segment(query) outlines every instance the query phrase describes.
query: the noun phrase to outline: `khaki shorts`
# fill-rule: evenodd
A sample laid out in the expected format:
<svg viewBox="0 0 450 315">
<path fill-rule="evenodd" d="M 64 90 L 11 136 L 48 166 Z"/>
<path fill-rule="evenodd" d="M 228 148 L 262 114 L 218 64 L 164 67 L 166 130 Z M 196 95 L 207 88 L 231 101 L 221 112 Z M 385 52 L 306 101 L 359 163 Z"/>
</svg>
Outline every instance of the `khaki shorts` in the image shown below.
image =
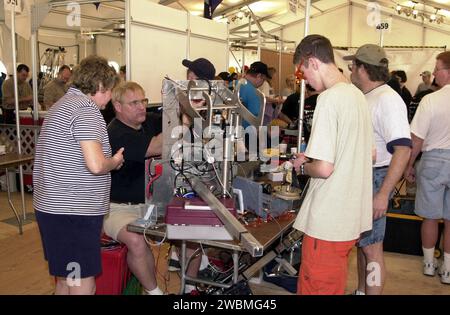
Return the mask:
<svg viewBox="0 0 450 315">
<path fill-rule="evenodd" d="M 450 220 L 450 150 L 437 149 L 423 153 L 416 172 L 417 191 L 415 201 L 415 213 L 419 216 L 428 219 L 441 219 Z"/>
<path fill-rule="evenodd" d="M 118 240 L 117 237 L 121 229 L 125 227 L 130 223 L 138 219 L 139 218 L 143 217 L 143 213 L 141 212 L 145 210 L 145 204 L 141 204 L 133 205 L 126 204 L 110 203 L 110 210 L 109 214 L 105 215 L 103 226 L 104 231 L 107 235 L 115 240 Z"/>
</svg>

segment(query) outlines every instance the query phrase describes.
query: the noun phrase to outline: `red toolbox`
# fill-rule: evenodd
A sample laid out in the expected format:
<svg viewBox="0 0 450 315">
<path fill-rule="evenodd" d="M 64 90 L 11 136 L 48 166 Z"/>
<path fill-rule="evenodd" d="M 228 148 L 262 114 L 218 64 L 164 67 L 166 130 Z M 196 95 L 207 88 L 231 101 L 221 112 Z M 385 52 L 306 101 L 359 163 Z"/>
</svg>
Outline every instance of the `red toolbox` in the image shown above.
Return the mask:
<svg viewBox="0 0 450 315">
<path fill-rule="evenodd" d="M 114 247 L 102 247 L 101 257 L 102 261 L 102 273 L 96 277 L 96 295 L 121 295 L 131 275 L 127 263 L 127 246 L 120 244 Z"/>
<path fill-rule="evenodd" d="M 186 199 L 178 197 L 174 197 L 167 207 L 165 220 L 167 228 L 167 239 L 184 239 L 227 240 L 233 240 L 232 236 L 227 231 L 221 221 L 205 202 L 199 198 Z M 234 199 L 223 198 L 219 199 L 226 208 L 235 216 L 237 215 L 236 209 L 234 203 Z"/>
</svg>

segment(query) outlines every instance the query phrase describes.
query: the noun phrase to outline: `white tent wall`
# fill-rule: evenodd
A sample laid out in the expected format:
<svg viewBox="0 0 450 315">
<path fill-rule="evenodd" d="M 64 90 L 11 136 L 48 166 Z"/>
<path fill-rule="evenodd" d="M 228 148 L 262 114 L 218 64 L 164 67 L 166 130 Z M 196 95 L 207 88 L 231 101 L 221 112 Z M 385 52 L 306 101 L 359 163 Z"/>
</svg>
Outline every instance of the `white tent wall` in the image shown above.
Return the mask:
<svg viewBox="0 0 450 315">
<path fill-rule="evenodd" d="M 65 64 L 72 66 L 76 65 L 84 56 L 85 52 L 89 55 L 95 53 L 95 48 L 96 44 L 94 40 L 87 41 L 87 48 L 85 51 L 85 41 L 79 39 L 79 34 L 73 32 L 58 30 L 48 30 L 44 29 L 38 31 L 38 57 L 43 64 L 45 61 L 43 55 L 47 48 L 56 49 L 59 47 L 64 47 L 66 51 L 65 60 Z M 24 63 L 31 67 L 31 45 L 30 40 L 25 39 L 20 36 L 17 36 L 17 58 L 18 62 Z"/>
<path fill-rule="evenodd" d="M 255 49 L 241 49 L 237 51 L 235 50 L 232 51 L 234 55 L 234 58 L 230 51 L 230 57 L 229 65 L 233 67 L 239 72 L 243 71 L 242 70 L 241 68 L 245 65 L 250 66 L 250 64 L 256 61 L 258 61 L 258 57 L 257 50 Z"/>
<path fill-rule="evenodd" d="M 125 65 L 125 40 L 118 37 L 107 36 L 101 35 L 96 35 L 96 44 L 95 46 L 97 55 L 104 57 L 109 61 L 114 61 L 120 66 Z"/>
<path fill-rule="evenodd" d="M 369 26 L 367 22 L 368 12 L 364 7 L 353 5 L 328 12 L 316 17 L 312 17 L 310 21 L 310 34 L 320 34 L 330 38 L 334 46 L 351 46 L 356 47 L 366 43 L 380 43 L 380 33 L 373 26 Z M 390 24 L 390 29 L 384 33 L 384 39 L 383 44 L 386 46 L 445 46 L 450 47 L 450 35 L 443 31 L 434 30 L 428 26 L 423 26 L 407 21 L 402 20 L 394 15 L 392 16 L 381 14 L 381 22 L 388 21 Z M 299 23 L 283 28 L 283 38 L 286 40 L 299 41 L 303 36 L 304 22 Z M 281 34 L 279 32 L 275 32 L 276 36 Z M 348 31 L 351 26 L 351 32 Z"/>
<path fill-rule="evenodd" d="M 7 28 L 5 24 L 1 23 L 0 26 L 0 60 L 2 61 L 8 72 L 8 74 L 12 74 L 12 61 L 11 40 L 11 33 L 9 29 Z"/>
<path fill-rule="evenodd" d="M 178 80 L 186 78 L 186 69 L 181 63 L 183 59 L 187 58 L 192 60 L 201 57 L 209 59 L 214 65 L 218 73 L 228 66 L 227 53 L 227 26 L 213 21 L 189 15 L 185 12 L 148 2 L 144 0 L 133 0 L 130 4 L 130 12 L 132 19 L 130 31 L 130 41 L 131 79 L 142 84 L 152 104 L 161 102 L 161 93 L 162 81 L 165 75 Z"/>
<path fill-rule="evenodd" d="M 42 29 L 38 31 L 38 51 L 39 55 L 38 57 L 43 64 L 45 61 L 45 57 L 43 58 L 44 53 L 48 48 L 52 49 L 56 49 L 61 46 L 65 48 L 66 52 L 64 61 L 66 65 L 72 66 L 76 65 L 84 56 L 85 49 L 84 45 L 85 45 L 84 41 L 79 39 L 79 34 L 72 32 Z M 94 53 L 94 49 L 95 41 L 87 41 L 87 49 L 86 51 L 88 55 Z"/>
</svg>

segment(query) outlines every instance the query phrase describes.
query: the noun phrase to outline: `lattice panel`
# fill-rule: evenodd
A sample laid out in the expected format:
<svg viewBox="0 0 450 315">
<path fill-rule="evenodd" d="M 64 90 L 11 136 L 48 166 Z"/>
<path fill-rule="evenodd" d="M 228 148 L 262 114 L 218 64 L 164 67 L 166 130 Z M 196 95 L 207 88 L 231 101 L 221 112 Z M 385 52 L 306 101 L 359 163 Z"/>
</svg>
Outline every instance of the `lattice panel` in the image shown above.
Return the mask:
<svg viewBox="0 0 450 315">
<path fill-rule="evenodd" d="M 24 126 L 20 126 L 21 142 L 22 154 L 35 154 L 35 137 L 36 132 L 39 136 L 40 130 L 40 126 L 22 125 Z M 13 125 L 0 125 L 0 143 L 6 145 L 6 152 L 17 152 L 17 136 L 16 127 Z M 33 162 L 23 165 L 24 173 L 28 174 L 32 174 L 32 170 Z"/>
</svg>

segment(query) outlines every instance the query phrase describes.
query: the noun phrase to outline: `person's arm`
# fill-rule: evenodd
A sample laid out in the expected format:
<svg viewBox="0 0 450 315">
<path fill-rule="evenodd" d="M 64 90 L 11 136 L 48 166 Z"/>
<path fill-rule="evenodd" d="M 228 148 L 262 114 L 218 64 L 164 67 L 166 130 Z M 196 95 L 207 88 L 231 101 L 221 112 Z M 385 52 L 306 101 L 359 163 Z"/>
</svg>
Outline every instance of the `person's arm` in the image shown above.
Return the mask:
<svg viewBox="0 0 450 315">
<path fill-rule="evenodd" d="M 160 156 L 162 153 L 163 139 L 163 135 L 161 132 L 159 135 L 152 137 L 146 152 L 146 157 L 156 156 Z"/>
<path fill-rule="evenodd" d="M 334 170 L 334 164 L 326 161 L 318 160 L 309 160 L 303 153 L 299 153 L 296 158 L 293 162 L 294 168 L 299 175 L 300 173 L 300 169 L 301 165 L 304 165 L 304 174 L 314 178 L 321 178 L 325 179 L 331 176 Z"/>
<path fill-rule="evenodd" d="M 373 201 L 373 216 L 374 220 L 375 220 L 384 216 L 387 210 L 389 199 L 391 193 L 402 176 L 409 159 L 411 151 L 410 147 L 406 146 L 394 146 L 394 151 L 388 170 L 387 174 L 384 179 L 382 185 L 379 190 L 375 195 Z"/>
<path fill-rule="evenodd" d="M 278 116 L 278 118 L 284 121 L 289 124 L 291 124 L 293 122 L 287 115 L 282 112 L 280 112 Z"/>
<path fill-rule="evenodd" d="M 106 174 L 112 170 L 116 169 L 120 169 L 123 164 L 124 160 L 123 155 L 124 148 L 120 148 L 111 158 L 106 158 L 103 153 L 101 144 L 97 141 L 93 140 L 87 141 L 80 141 L 80 144 L 87 167 L 90 172 L 95 175 L 102 175 Z"/>
<path fill-rule="evenodd" d="M 421 138 L 417 136 L 413 133 L 411 133 L 412 147 L 410 158 L 405 169 L 404 174 L 405 179 L 410 183 L 415 182 L 415 175 L 414 164 L 417 157 L 422 150 L 424 139 Z"/>
<path fill-rule="evenodd" d="M 44 109 L 47 110 L 54 104 L 51 90 L 50 91 L 48 87 L 44 88 L 44 92 L 43 105 Z"/>
</svg>

